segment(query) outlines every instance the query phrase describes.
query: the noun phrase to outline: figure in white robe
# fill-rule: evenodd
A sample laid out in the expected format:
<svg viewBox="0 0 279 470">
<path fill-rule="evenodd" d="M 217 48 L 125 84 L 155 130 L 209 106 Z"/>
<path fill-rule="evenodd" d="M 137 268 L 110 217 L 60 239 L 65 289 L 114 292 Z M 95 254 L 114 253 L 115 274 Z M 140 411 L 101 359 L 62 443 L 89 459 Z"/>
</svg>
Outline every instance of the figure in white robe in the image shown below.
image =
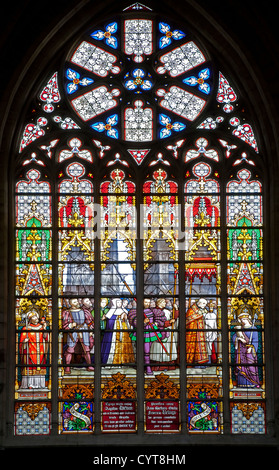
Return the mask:
<svg viewBox="0 0 279 470">
<path fill-rule="evenodd" d="M 218 335 L 217 328 L 217 317 L 216 306 L 215 306 L 212 301 L 209 305 L 209 309 L 207 313 L 204 315 L 204 319 L 206 331 L 207 351 L 208 349 L 209 362 L 214 363 L 216 363 L 217 359 L 217 351 L 216 344 Z"/>
</svg>

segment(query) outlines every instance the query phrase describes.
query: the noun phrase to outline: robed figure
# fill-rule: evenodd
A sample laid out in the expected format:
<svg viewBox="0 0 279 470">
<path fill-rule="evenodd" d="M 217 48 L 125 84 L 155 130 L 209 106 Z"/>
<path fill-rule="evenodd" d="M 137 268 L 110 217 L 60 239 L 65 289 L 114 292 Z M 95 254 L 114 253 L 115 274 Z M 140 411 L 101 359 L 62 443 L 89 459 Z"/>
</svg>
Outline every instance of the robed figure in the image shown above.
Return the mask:
<svg viewBox="0 0 279 470">
<path fill-rule="evenodd" d="M 84 298 L 82 302 L 82 308 L 84 312 L 85 316 L 85 317 L 88 321 L 89 326 L 90 330 L 89 337 L 90 350 L 91 360 L 92 364 L 94 361 L 94 348 L 95 344 L 94 337 L 94 330 L 95 326 L 94 315 L 94 311 L 93 304 L 90 298 Z"/>
<path fill-rule="evenodd" d="M 237 317 L 241 324 L 235 327 L 236 332 L 233 337 L 236 354 L 236 364 L 237 386 L 240 387 L 260 387 L 260 381 L 258 371 L 258 360 L 257 355 L 259 343 L 259 335 L 257 330 L 253 325 L 250 315 L 244 312 Z"/>
<path fill-rule="evenodd" d="M 143 312 L 144 318 L 144 360 L 146 367 L 146 375 L 153 375 L 153 371 L 150 365 L 150 353 L 153 342 L 159 341 L 163 345 L 163 340 L 167 337 L 167 333 L 164 331 L 160 331 L 160 329 L 164 330 L 164 326 L 167 319 L 162 309 L 154 308 L 150 308 L 151 300 L 147 298 L 148 299 L 144 299 L 144 308 Z M 132 309 L 129 311 L 128 318 L 129 322 L 132 327 L 136 329 L 137 323 L 137 313 L 136 309 Z M 131 335 L 132 340 L 136 342 L 136 332 L 135 329 Z"/>
<path fill-rule="evenodd" d="M 46 388 L 46 378 L 49 347 L 49 333 L 47 330 L 47 323 L 44 317 L 40 320 L 39 314 L 36 310 L 32 310 L 26 317 L 26 325 L 22 328 L 19 340 L 20 363 L 24 366 L 22 370 L 22 380 L 20 388 L 23 389 L 42 389 Z"/>
<path fill-rule="evenodd" d="M 106 321 L 105 329 L 102 340 L 101 349 L 101 360 L 103 364 L 123 364 L 134 363 L 135 359 L 133 347 L 129 332 L 129 324 L 127 320 L 127 311 L 122 304 L 122 299 L 118 298 L 113 298 L 111 307 L 104 313 L 101 319 L 102 321 Z"/>
<path fill-rule="evenodd" d="M 160 314 L 162 318 L 166 318 L 164 325 L 164 338 L 161 342 L 157 341 L 152 344 L 150 354 L 150 359 L 156 363 L 162 363 L 162 365 L 152 365 L 153 370 L 160 370 L 171 369 L 175 368 L 175 364 L 178 357 L 178 335 L 177 331 L 175 331 L 178 325 L 178 316 L 179 312 L 176 304 L 174 304 L 172 308 L 167 308 L 167 302 L 165 298 L 159 298 L 156 302 L 156 308 L 155 313 L 156 315 Z"/>
<path fill-rule="evenodd" d="M 208 312 L 204 315 L 204 319 L 206 330 L 206 337 L 209 360 L 211 364 L 217 364 L 217 339 L 218 335 L 217 328 L 217 316 L 216 305 L 211 301 L 209 304 L 209 308 Z"/>
<path fill-rule="evenodd" d="M 90 350 L 92 349 L 94 340 L 93 333 L 94 323 L 93 318 L 88 308 L 81 308 L 78 299 L 72 298 L 74 299 L 70 299 L 70 308 L 63 311 L 63 329 L 67 330 L 67 344 L 65 354 L 66 365 L 65 372 L 70 374 L 70 366 L 73 354 L 78 351 L 77 349 L 80 345 L 80 349 L 79 351 L 84 358 L 87 364 L 89 370 L 93 370 L 93 366 L 91 364 L 91 359 Z"/>
<path fill-rule="evenodd" d="M 198 365 L 208 363 L 209 359 L 207 346 L 204 317 L 208 312 L 206 307 L 207 303 L 207 299 L 201 298 L 196 302 L 187 310 L 186 315 L 186 360 L 188 364 Z"/>
</svg>

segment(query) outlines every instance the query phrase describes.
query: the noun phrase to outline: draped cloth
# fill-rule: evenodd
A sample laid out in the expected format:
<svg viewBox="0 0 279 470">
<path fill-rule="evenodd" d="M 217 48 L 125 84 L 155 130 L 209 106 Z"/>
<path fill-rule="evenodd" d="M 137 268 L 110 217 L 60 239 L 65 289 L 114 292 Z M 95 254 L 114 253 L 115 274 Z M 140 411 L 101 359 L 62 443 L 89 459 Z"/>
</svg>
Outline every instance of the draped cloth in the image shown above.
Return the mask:
<svg viewBox="0 0 279 470">
<path fill-rule="evenodd" d="M 234 335 L 233 339 L 237 355 L 236 359 L 237 367 L 236 365 L 237 383 L 238 387 L 260 387 L 260 381 L 258 371 L 257 359 L 258 339 L 258 332 L 254 329 L 252 329 L 247 332 L 243 330 L 238 332 Z"/>
<path fill-rule="evenodd" d="M 129 325 L 126 318 L 128 312 L 122 307 L 117 307 L 117 301 L 120 299 L 112 299 L 112 306 L 105 314 L 106 320 L 106 324 L 102 341 L 101 350 L 101 359 L 103 364 L 115 364 L 134 363 L 135 359 L 133 347 L 129 332 Z"/>
<path fill-rule="evenodd" d="M 21 388 L 45 388 L 45 382 L 48 347 L 49 347 L 49 335 L 41 323 L 34 324 L 30 322 L 27 327 L 23 327 L 20 335 L 19 346 L 21 359 L 21 363 L 25 366 L 22 372 L 23 376 L 22 381 Z M 26 342 L 27 338 L 29 342 Z"/>
<path fill-rule="evenodd" d="M 187 311 L 186 314 L 186 360 L 188 364 L 201 364 L 208 363 L 209 359 L 207 345 L 206 340 L 206 336 L 204 318 L 204 314 L 206 314 L 208 310 L 199 308 L 195 302 Z"/>
</svg>

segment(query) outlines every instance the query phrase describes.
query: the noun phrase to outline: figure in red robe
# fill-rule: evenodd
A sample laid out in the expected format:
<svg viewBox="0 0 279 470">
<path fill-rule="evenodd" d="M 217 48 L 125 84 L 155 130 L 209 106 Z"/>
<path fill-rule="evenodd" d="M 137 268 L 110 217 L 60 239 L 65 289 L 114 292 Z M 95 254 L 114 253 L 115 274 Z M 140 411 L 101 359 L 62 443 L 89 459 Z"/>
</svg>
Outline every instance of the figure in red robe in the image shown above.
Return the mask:
<svg viewBox="0 0 279 470">
<path fill-rule="evenodd" d="M 207 300 L 203 298 L 201 298 L 188 309 L 186 313 L 186 360 L 188 365 L 195 365 L 204 364 L 209 362 L 208 351 L 207 347 L 204 317 L 208 312 L 206 308 Z"/>
<path fill-rule="evenodd" d="M 22 380 L 20 388 L 23 389 L 44 389 L 46 386 L 46 373 L 47 357 L 49 345 L 49 333 L 47 330 L 47 323 L 44 317 L 40 320 L 39 313 L 34 309 L 26 316 L 26 325 L 22 328 L 19 341 L 19 348 L 21 364 L 24 365 L 22 372 Z"/>
</svg>

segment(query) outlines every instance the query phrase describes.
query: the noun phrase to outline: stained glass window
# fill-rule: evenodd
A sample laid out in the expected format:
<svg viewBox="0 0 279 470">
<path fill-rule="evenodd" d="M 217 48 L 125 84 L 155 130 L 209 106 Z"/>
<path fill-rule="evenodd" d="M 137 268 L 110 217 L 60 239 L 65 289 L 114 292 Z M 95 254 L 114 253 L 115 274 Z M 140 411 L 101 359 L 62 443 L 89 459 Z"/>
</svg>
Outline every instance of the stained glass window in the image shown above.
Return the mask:
<svg viewBox="0 0 279 470">
<path fill-rule="evenodd" d="M 261 154 L 250 116 L 242 110 L 243 92 L 230 71 L 219 69 L 205 47 L 192 33 L 189 26 L 164 17 L 144 5 L 134 4 L 114 17 L 93 24 L 70 46 L 63 63 L 59 62 L 46 73 L 44 85 L 38 84 L 31 119 L 25 118 L 19 140 L 14 191 L 15 367 L 14 412 L 14 435 L 21 436 L 58 434 L 70 436 L 119 433 L 126 434 L 174 434 L 207 436 L 229 433 L 224 423 L 230 422 L 229 434 L 264 434 L 266 429 L 264 319 L 263 180 L 260 168 Z"/>
</svg>

